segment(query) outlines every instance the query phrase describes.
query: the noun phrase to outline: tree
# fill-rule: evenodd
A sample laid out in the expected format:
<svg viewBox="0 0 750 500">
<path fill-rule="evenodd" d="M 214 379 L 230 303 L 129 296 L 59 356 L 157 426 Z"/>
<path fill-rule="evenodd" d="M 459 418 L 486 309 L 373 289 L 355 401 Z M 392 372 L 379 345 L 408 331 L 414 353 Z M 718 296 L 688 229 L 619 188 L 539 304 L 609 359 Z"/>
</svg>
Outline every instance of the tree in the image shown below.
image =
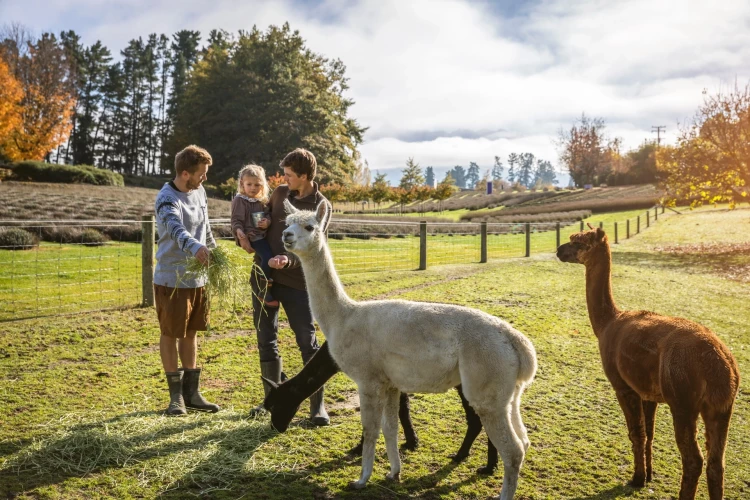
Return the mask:
<svg viewBox="0 0 750 500">
<path fill-rule="evenodd" d="M 550 161 L 538 159 L 534 175 L 534 179 L 532 185 L 538 187 L 543 187 L 557 184 L 556 174 Z"/>
<path fill-rule="evenodd" d="M 493 181 L 501 180 L 503 173 L 503 165 L 501 160 L 499 156 L 494 156 L 494 163 L 491 174 Z"/>
<path fill-rule="evenodd" d="M 5 141 L 5 138 L 10 137 L 16 134 L 21 125 L 21 103 L 23 96 L 23 90 L 20 83 L 14 78 L 7 63 L 0 57 L 0 160 L 3 155 L 2 145 Z"/>
<path fill-rule="evenodd" d="M 518 182 L 528 188 L 532 188 L 534 179 L 533 175 L 534 169 L 534 162 L 535 158 L 533 154 L 529 153 L 523 153 L 519 155 L 520 161 L 519 169 L 517 172 L 516 178 Z"/>
<path fill-rule="evenodd" d="M 310 51 L 301 36 L 286 24 L 280 28 L 272 26 L 265 32 L 254 29 L 249 32 L 240 31 L 236 39 L 210 45 L 195 64 L 187 79 L 182 96 L 171 100 L 174 114 L 174 129 L 168 142 L 168 160 L 185 144 L 193 143 L 209 145 L 217 173 L 222 176 L 234 172 L 242 164 L 252 161 L 265 167 L 268 172 L 277 167 L 280 158 L 294 148 L 303 147 L 313 151 L 318 161 L 318 178 L 322 184 L 333 182 L 343 183 L 353 178 L 359 158 L 358 147 L 365 129 L 347 114 L 353 102 L 344 96 L 348 86 L 344 65 L 338 60 L 330 61 Z"/>
<path fill-rule="evenodd" d="M 438 201 L 438 210 L 442 212 L 442 202 L 446 200 L 451 197 L 456 190 L 455 181 L 452 176 L 450 172 L 448 172 L 445 177 L 444 180 L 439 183 L 433 193 L 433 198 Z"/>
<path fill-rule="evenodd" d="M 478 166 L 475 162 L 470 162 L 466 176 L 466 187 L 471 189 L 475 189 L 477 184 L 480 180 L 480 170 Z"/>
<path fill-rule="evenodd" d="M 435 178 L 434 171 L 432 166 L 428 166 L 425 170 L 425 183 L 427 186 L 434 187 L 435 183 Z"/>
<path fill-rule="evenodd" d="M 411 156 L 406 163 L 406 167 L 402 172 L 402 177 L 398 186 L 408 191 L 416 186 L 423 185 L 425 181 L 421 168 L 418 163 L 417 164 Z"/>
<path fill-rule="evenodd" d="M 605 134 L 605 121 L 600 118 L 590 118 L 583 114 L 581 118 L 575 122 L 569 131 L 560 130 L 557 143 L 562 164 L 567 167 L 571 177 L 577 186 L 604 181 L 611 170 L 611 162 L 617 153 L 621 141 L 617 138 L 611 141 Z"/>
<path fill-rule="evenodd" d="M 456 165 L 449 173 L 454 180 L 456 186 L 459 188 L 466 188 L 466 174 L 465 169 L 461 166 Z"/>
<path fill-rule="evenodd" d="M 417 185 L 412 188 L 414 200 L 420 202 L 420 212 L 424 214 L 424 202 L 431 199 L 433 196 L 434 189 L 430 186 L 424 185 Z"/>
<path fill-rule="evenodd" d="M 520 165 L 520 160 L 519 156 L 515 153 L 510 153 L 508 157 L 509 170 L 508 171 L 508 180 L 512 185 L 516 180 L 517 175 L 516 170 L 516 165 Z"/>
<path fill-rule="evenodd" d="M 371 189 L 370 196 L 374 203 L 376 203 L 379 209 L 381 203 L 389 200 L 391 188 L 390 185 L 386 178 L 386 174 L 375 173 L 376 175 Z"/>
<path fill-rule="evenodd" d="M 13 26 L 1 35 L 0 56 L 8 66 L 10 72 L 22 88 L 20 126 L 13 129 L 9 135 L 3 137 L 0 148 L 5 156 L 12 160 L 42 160 L 56 147 L 66 141 L 71 129 L 71 118 L 75 104 L 75 85 L 73 68 L 64 48 L 53 33 L 43 33 L 41 38 L 35 40 L 20 26 Z"/>
<path fill-rule="evenodd" d="M 704 90 L 704 102 L 697 111 L 691 123 L 680 131 L 676 147 L 660 147 L 657 152 L 657 166 L 666 176 L 667 197 L 669 201 L 690 200 L 693 205 L 729 201 L 733 207 L 737 201 L 750 199 L 750 103 L 750 82 L 742 89 L 736 84 L 730 92 L 719 92 L 711 96 Z"/>
</svg>

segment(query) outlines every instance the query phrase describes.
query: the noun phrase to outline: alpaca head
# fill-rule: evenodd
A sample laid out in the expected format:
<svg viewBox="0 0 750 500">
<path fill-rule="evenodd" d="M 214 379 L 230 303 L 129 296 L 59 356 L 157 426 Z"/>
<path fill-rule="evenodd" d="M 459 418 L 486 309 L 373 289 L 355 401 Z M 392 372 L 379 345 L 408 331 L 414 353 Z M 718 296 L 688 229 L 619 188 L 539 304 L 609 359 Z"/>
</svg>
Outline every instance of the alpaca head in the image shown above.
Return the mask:
<svg viewBox="0 0 750 500">
<path fill-rule="evenodd" d="M 323 201 L 318 205 L 315 211 L 297 210 L 288 200 L 284 200 L 284 204 L 287 214 L 286 222 L 287 227 L 282 234 L 282 239 L 285 249 L 299 255 L 303 255 L 311 251 L 319 249 L 325 242 L 324 232 L 330 213 L 327 202 Z"/>
<path fill-rule="evenodd" d="M 269 391 L 263 402 L 263 407 L 271 413 L 271 423 L 274 429 L 281 433 L 285 432 L 297 412 L 299 408 L 300 404 L 288 403 L 290 401 L 300 400 L 296 394 L 297 390 L 295 384 L 287 384 L 283 382 L 279 384 L 265 378 L 261 377 L 270 387 Z"/>
<path fill-rule="evenodd" d="M 570 236 L 570 242 L 562 245 L 557 250 L 557 255 L 558 259 L 564 262 L 572 263 L 587 264 L 598 249 L 606 248 L 608 245 L 608 240 L 604 231 L 599 228 L 587 231 L 579 232 Z"/>
</svg>

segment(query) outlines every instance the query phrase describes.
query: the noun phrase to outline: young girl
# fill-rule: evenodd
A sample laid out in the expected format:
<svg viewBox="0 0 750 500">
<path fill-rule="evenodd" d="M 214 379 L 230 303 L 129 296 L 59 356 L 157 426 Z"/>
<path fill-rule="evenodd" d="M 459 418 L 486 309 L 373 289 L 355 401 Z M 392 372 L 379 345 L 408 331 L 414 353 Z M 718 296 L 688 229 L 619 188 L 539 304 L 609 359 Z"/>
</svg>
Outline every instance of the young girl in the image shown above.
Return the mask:
<svg viewBox="0 0 750 500">
<path fill-rule="evenodd" d="M 269 191 L 263 167 L 256 165 L 247 165 L 240 170 L 238 177 L 238 191 L 231 204 L 231 223 L 232 231 L 239 245 L 248 251 L 248 246 L 253 248 L 260 259 L 260 266 L 265 278 L 265 286 L 261 286 L 265 291 L 264 302 L 267 307 L 278 307 L 279 303 L 273 297 L 270 291 L 272 283 L 270 277 L 271 269 L 268 262 L 273 256 L 269 243 L 265 238 L 266 230 L 270 226 L 270 221 L 266 214 L 265 207 L 269 198 Z"/>
</svg>

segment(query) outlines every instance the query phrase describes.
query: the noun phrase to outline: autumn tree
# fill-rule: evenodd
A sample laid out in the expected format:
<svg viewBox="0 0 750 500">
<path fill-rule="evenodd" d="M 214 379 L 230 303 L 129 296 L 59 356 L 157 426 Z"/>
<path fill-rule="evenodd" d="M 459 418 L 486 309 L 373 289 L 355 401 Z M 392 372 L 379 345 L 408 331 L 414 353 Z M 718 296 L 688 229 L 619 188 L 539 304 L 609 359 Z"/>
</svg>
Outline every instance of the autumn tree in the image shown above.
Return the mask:
<svg viewBox="0 0 750 500">
<path fill-rule="evenodd" d="M 666 177 L 667 196 L 670 201 L 689 200 L 694 204 L 728 201 L 733 205 L 739 200 L 746 201 L 750 199 L 750 116 L 750 82 L 743 89 L 737 85 L 729 92 L 719 92 L 711 96 L 704 90 L 704 101 L 690 124 L 680 131 L 676 147 L 659 148 L 657 155 L 657 166 Z"/>
<path fill-rule="evenodd" d="M 561 162 L 568 170 L 571 177 L 577 186 L 605 181 L 611 169 L 611 161 L 619 145 L 619 139 L 609 139 L 605 133 L 605 121 L 601 118 L 590 118 L 583 114 L 568 131 L 560 130 L 557 143 Z"/>
<path fill-rule="evenodd" d="M 20 125 L 3 138 L 0 148 L 5 156 L 14 161 L 23 160 L 42 160 L 55 148 L 66 140 L 71 128 L 71 118 L 75 104 L 75 84 L 72 64 L 65 49 L 54 34 L 44 32 L 38 40 L 30 36 L 24 28 L 14 24 L 0 35 L 0 57 L 8 65 L 10 73 L 22 88 Z"/>
<path fill-rule="evenodd" d="M 455 182 L 450 172 L 448 172 L 445 177 L 436 187 L 433 193 L 433 198 L 438 201 L 438 210 L 442 212 L 442 202 L 450 198 L 457 189 Z"/>
<path fill-rule="evenodd" d="M 9 66 L 4 60 L 0 58 L 0 148 L 7 139 L 16 133 L 21 124 L 21 110 L 20 106 L 23 95 L 23 90 L 20 84 L 13 76 L 10 72 Z M 3 150 L 0 149 L 0 160 L 3 155 Z"/>
<path fill-rule="evenodd" d="M 381 203 L 389 200 L 391 195 L 391 188 L 389 183 L 386 178 L 386 174 L 377 173 L 371 188 L 370 195 L 372 200 L 379 208 Z"/>
</svg>

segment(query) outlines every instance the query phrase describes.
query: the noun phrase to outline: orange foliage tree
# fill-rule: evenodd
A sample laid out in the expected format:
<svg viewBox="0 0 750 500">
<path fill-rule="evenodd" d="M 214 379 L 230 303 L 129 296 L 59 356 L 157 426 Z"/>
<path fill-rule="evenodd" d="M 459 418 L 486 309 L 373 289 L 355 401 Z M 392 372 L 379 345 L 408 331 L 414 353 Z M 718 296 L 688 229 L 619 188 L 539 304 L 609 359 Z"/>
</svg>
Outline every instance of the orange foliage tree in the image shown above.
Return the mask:
<svg viewBox="0 0 750 500">
<path fill-rule="evenodd" d="M 20 84 L 13 76 L 7 63 L 2 59 L 0 59 L 0 144 L 3 144 L 11 135 L 15 134 L 21 123 L 21 110 L 20 105 L 23 95 L 23 91 Z"/>
<path fill-rule="evenodd" d="M 42 160 L 52 150 L 66 140 L 72 127 L 71 119 L 76 101 L 75 96 L 73 66 L 54 34 L 45 33 L 38 40 L 5 38 L 0 45 L 0 56 L 8 65 L 11 72 L 22 88 L 20 125 L 1 138 L 0 149 L 11 160 Z"/>
</svg>

